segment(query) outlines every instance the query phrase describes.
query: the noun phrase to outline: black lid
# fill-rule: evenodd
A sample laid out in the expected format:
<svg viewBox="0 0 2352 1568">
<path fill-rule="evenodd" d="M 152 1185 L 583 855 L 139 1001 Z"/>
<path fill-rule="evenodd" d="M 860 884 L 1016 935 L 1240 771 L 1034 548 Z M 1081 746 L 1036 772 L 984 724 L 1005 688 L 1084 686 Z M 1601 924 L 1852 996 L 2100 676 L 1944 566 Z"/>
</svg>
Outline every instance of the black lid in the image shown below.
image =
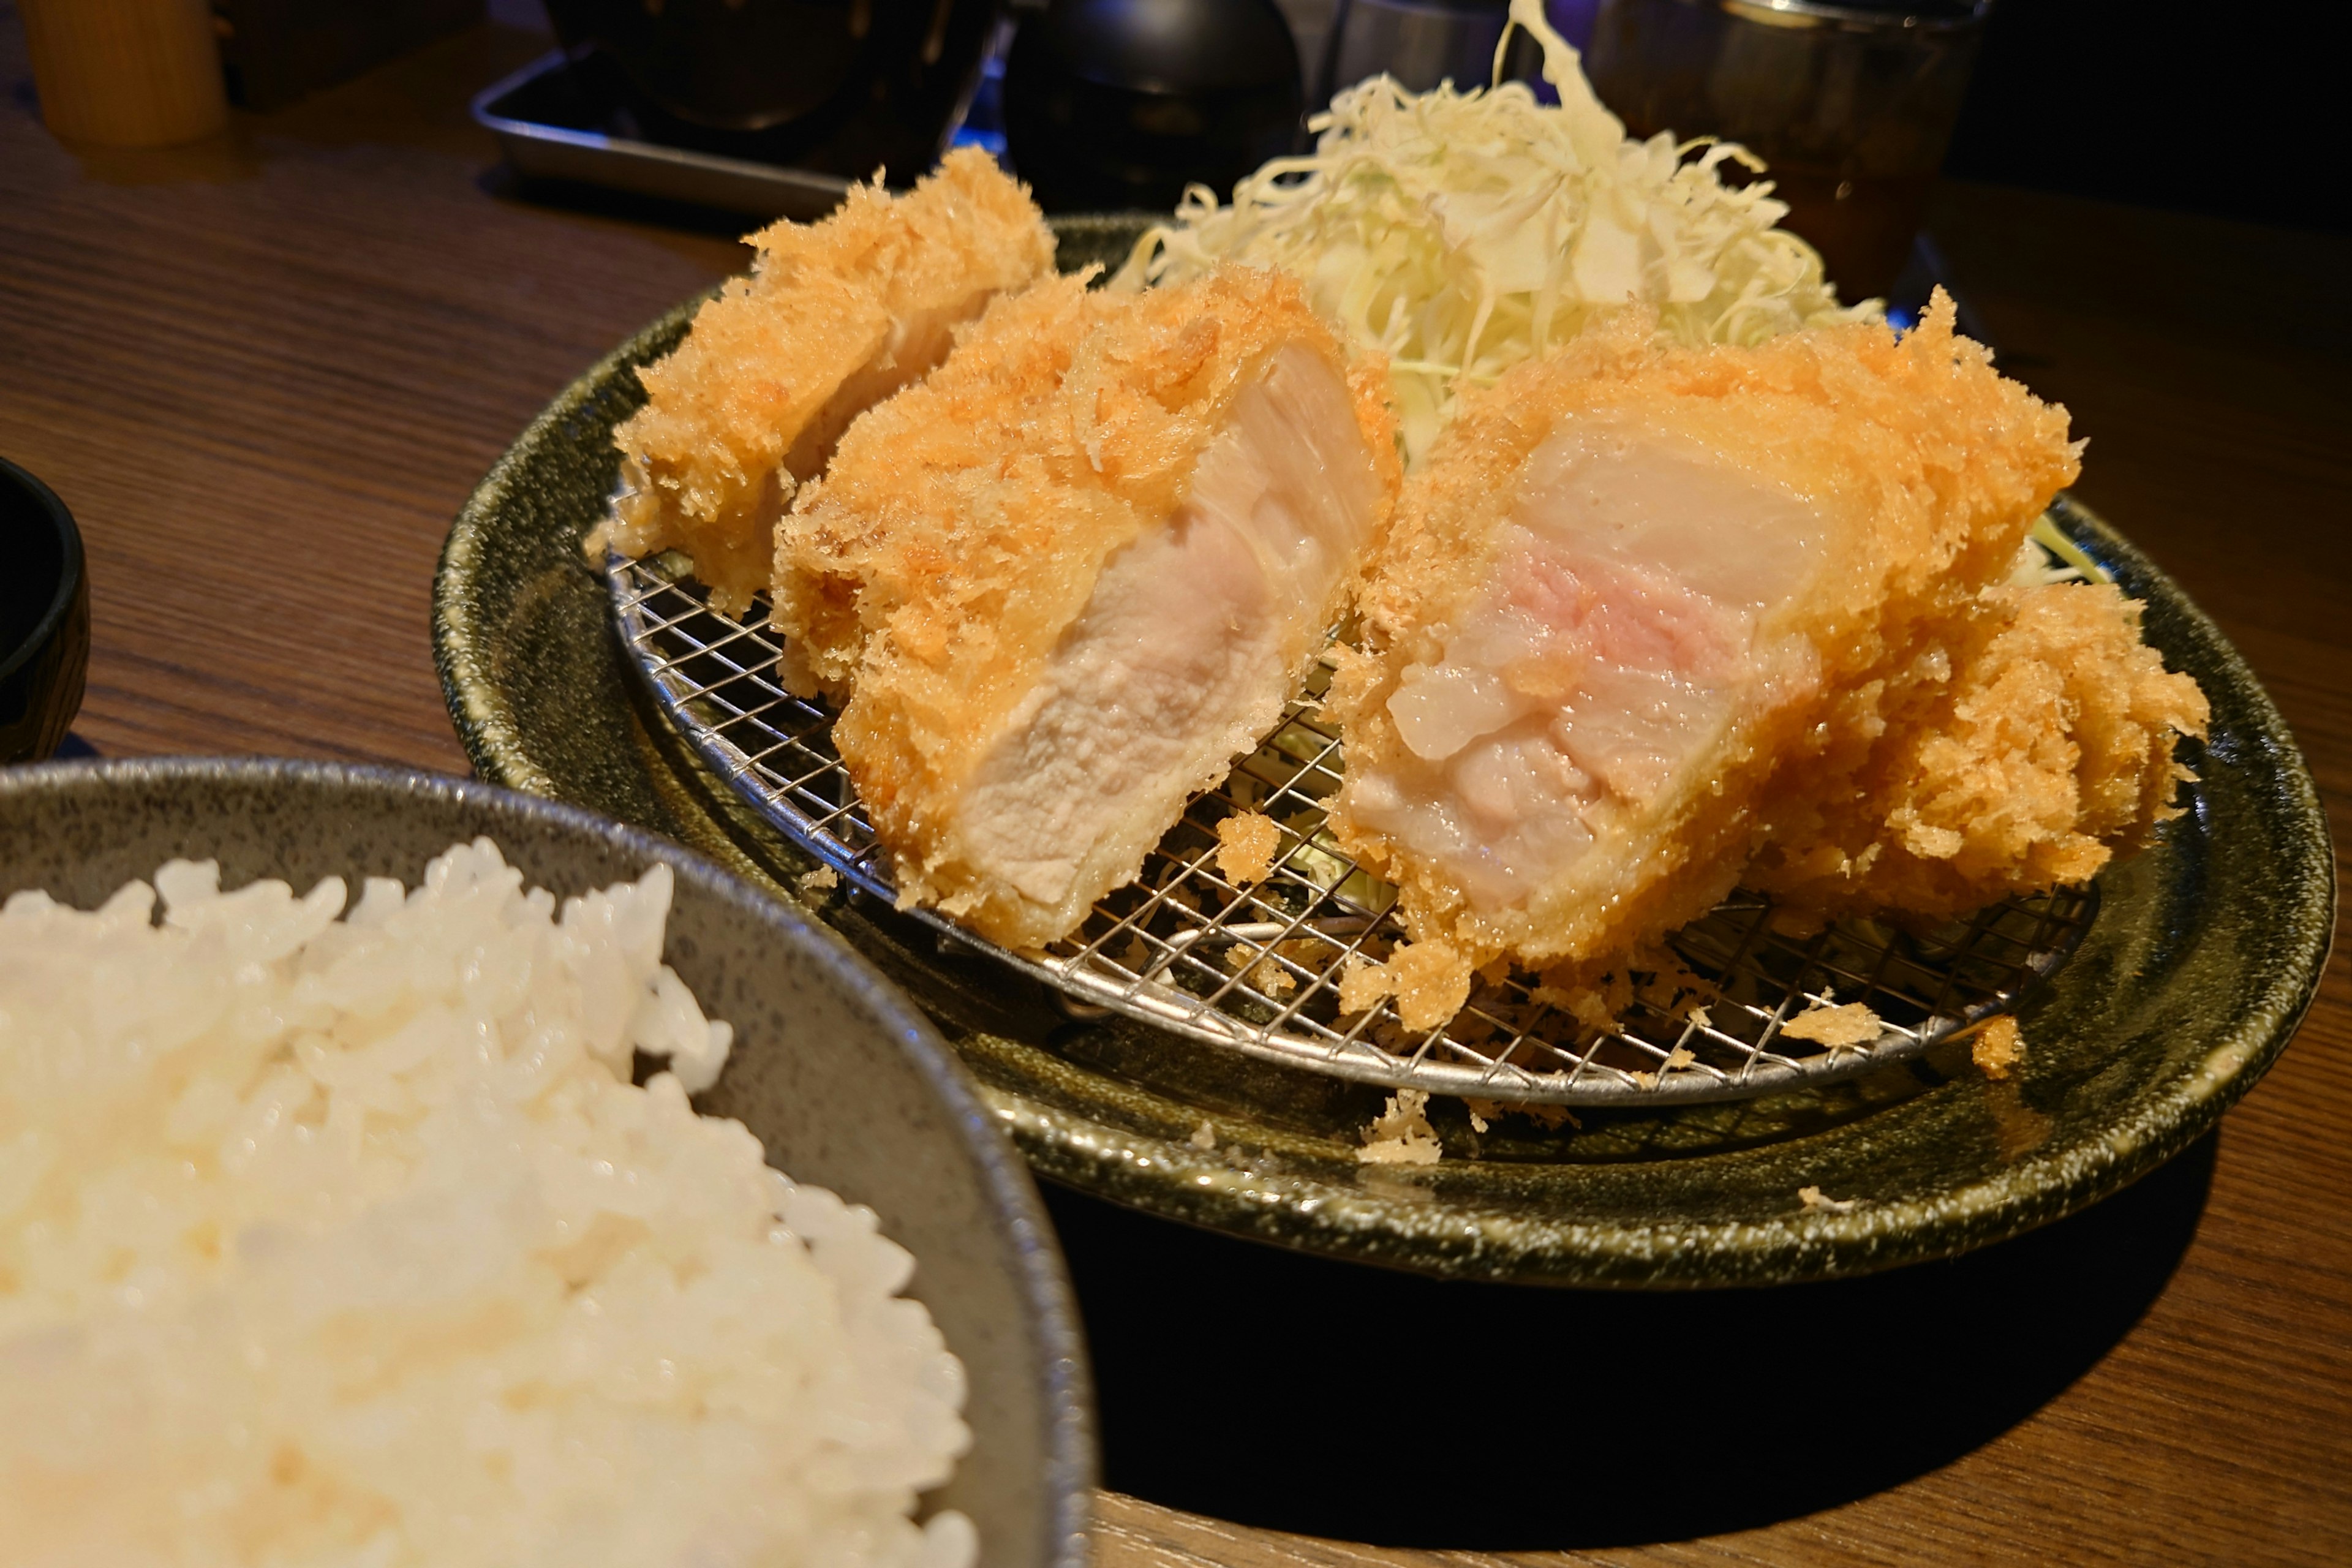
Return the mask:
<svg viewBox="0 0 2352 1568">
<path fill-rule="evenodd" d="M 1778 18 L 1814 20 L 1830 24 L 1843 22 L 1875 27 L 1912 24 L 1942 28 L 1980 21 L 1991 9 L 1992 0 L 1695 0 L 1735 15 L 1767 14 Z"/>
<path fill-rule="evenodd" d="M 1272 0 L 1055 0 L 1044 16 L 1024 25 L 1040 30 L 1073 74 L 1097 84 L 1175 96 L 1244 90 L 1297 79 L 1297 55 L 1288 25 Z"/>
</svg>

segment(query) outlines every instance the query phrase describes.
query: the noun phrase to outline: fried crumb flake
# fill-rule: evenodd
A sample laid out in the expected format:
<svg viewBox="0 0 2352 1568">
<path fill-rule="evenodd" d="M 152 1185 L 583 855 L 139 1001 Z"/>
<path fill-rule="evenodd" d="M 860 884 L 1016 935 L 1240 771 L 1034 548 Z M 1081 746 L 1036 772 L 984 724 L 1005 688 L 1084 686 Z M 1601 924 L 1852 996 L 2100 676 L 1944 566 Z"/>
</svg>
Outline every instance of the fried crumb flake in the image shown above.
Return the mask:
<svg viewBox="0 0 2352 1568">
<path fill-rule="evenodd" d="M 1483 1132 L 1507 1114 L 1517 1114 L 1528 1118 L 1549 1131 L 1555 1131 L 1565 1124 L 1580 1129 L 1583 1125 L 1565 1106 L 1546 1103 L 1507 1104 L 1493 1100 L 1465 1097 L 1464 1103 L 1469 1110 L 1474 1128 Z"/>
<path fill-rule="evenodd" d="M 1804 1210 L 1832 1215 L 1843 1215 L 1853 1212 L 1859 1205 L 1859 1199 L 1835 1199 L 1826 1196 L 1819 1186 L 1808 1185 L 1799 1189 L 1799 1196 Z"/>
<path fill-rule="evenodd" d="M 1285 995 L 1296 989 L 1296 980 L 1273 954 L 1239 942 L 1226 948 L 1223 960 L 1227 969 L 1242 978 L 1242 983 L 1254 987 L 1269 998 Z"/>
<path fill-rule="evenodd" d="M 1342 1015 L 1357 1015 L 1368 1011 L 1390 994 L 1393 987 L 1393 979 L 1386 966 L 1359 954 L 1349 955 L 1343 964 L 1338 988 L 1338 1006 Z"/>
<path fill-rule="evenodd" d="M 2019 1025 L 2012 1016 L 2001 1015 L 1990 1021 L 1976 1036 L 1971 1046 L 1971 1058 L 1975 1066 L 1989 1079 L 1999 1081 L 2011 1078 L 2023 1058 L 2023 1043 Z"/>
<path fill-rule="evenodd" d="M 1426 1116 L 1427 1092 L 1403 1088 L 1389 1098 L 1386 1111 L 1367 1128 L 1365 1144 L 1355 1152 L 1357 1160 L 1361 1163 L 1433 1164 L 1442 1157 L 1442 1144 Z"/>
<path fill-rule="evenodd" d="M 1619 1013 L 1630 1000 L 1630 987 L 1617 975 L 1605 976 L 1600 987 L 1568 980 L 1557 971 L 1547 974 L 1529 993 L 1532 1000 L 1571 1016 L 1582 1027 L 1601 1036 L 1620 1031 Z"/>
<path fill-rule="evenodd" d="M 1215 858 L 1220 874 L 1237 886 L 1249 886 L 1264 880 L 1269 873 L 1280 841 L 1280 829 L 1271 818 L 1260 813 L 1251 812 L 1226 817 L 1216 825 L 1219 844 Z"/>
<path fill-rule="evenodd" d="M 1818 1004 L 1783 1024 L 1779 1033 L 1786 1038 L 1819 1043 L 1833 1049 L 1858 1047 L 1875 1041 L 1884 1031 L 1884 1022 L 1862 1002 L 1834 1006 Z"/>
<path fill-rule="evenodd" d="M 1427 940 L 1397 948 L 1386 966 L 1391 974 L 1400 1017 L 1407 1030 L 1424 1031 L 1439 1028 L 1456 1015 L 1467 1000 L 1473 972 L 1464 954 L 1444 940 Z"/>
</svg>

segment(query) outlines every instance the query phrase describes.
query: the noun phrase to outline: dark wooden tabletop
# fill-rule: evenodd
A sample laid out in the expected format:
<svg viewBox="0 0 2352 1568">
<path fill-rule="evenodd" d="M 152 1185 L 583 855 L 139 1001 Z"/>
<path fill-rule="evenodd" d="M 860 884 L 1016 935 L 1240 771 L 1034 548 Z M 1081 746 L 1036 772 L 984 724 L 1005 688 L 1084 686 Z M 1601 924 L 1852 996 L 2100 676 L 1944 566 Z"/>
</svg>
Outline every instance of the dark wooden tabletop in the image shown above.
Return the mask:
<svg viewBox="0 0 2352 1568">
<path fill-rule="evenodd" d="M 96 636 L 79 734 L 103 754 L 266 752 L 462 770 L 427 647 L 429 577 L 447 521 L 476 480 L 541 405 L 622 336 L 742 261 L 724 226 L 680 226 L 681 214 L 525 200 L 464 110 L 469 93 L 546 47 L 531 34 L 488 26 L 197 148 L 77 155 L 41 129 L 12 6 L 0 4 L 0 452 L 47 479 L 79 516 L 89 543 Z M 1750 1529 L 1696 1540 L 1664 1506 L 1640 1540 L 1592 1526 L 1570 1474 L 1550 1500 L 1557 1526 L 1509 1543 L 1559 1548 L 1511 1560 L 1571 1563 L 2329 1563 L 2352 1561 L 2352 944 L 2341 943 L 2320 998 L 2284 1061 L 2196 1152 L 2116 1202 L 2182 1215 L 2194 1237 L 2157 1272 L 2135 1323 L 1986 1438 L 1928 1446 L 1916 1473 L 1820 1510 L 1759 1514 Z M 2151 552 L 2221 622 L 2285 710 L 2326 798 L 2338 845 L 2352 843 L 2352 334 L 2340 302 L 2352 242 L 1988 188 L 1946 190 L 1932 224 L 2008 370 L 2069 407 L 2092 445 L 2079 493 Z M 1108 1568 L 1482 1563 L 1495 1533 L 1465 1509 L 1459 1535 L 1402 1546 L 1390 1513 L 1370 1505 L 1338 1532 L 1375 1546 L 1293 1535 L 1106 1492 L 1097 1538 Z M 1388 1371 L 1367 1368 L 1360 1406 L 1290 1428 L 1276 1410 L 1171 1409 L 1166 1424 L 1278 1475 L 1285 1441 L 1324 1441 L 1335 1416 L 1361 1430 L 1390 1489 L 1477 1458 L 1475 1434 L 1398 1400 Z M 1816 1452 L 1732 1457 L 1750 1466 L 1840 1467 L 1883 1435 L 1830 1430 Z M 1503 1387 L 1489 1374 L 1444 1397 L 1447 1413 L 1486 1395 L 1575 1404 L 1578 1385 Z M 1693 1411 L 1690 1457 L 1661 1456 L 1661 1485 L 1706 1485 L 1708 1415 Z M 2023 1289 L 1982 1328 L 2075 1310 L 2064 1294 Z M 1150 1493 L 1151 1466 L 1114 1454 L 1112 1477 Z M 1852 1374 L 1825 1344 L 1820 1375 Z"/>
</svg>

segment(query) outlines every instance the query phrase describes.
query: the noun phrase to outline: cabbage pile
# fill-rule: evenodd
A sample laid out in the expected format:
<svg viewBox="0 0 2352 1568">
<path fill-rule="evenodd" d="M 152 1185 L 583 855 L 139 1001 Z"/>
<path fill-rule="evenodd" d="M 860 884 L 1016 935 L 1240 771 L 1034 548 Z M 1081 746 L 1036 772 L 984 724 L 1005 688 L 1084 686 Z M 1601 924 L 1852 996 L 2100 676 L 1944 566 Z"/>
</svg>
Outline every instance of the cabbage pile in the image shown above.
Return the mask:
<svg viewBox="0 0 2352 1568">
<path fill-rule="evenodd" d="M 1486 384 L 1512 365 L 1575 336 L 1598 313 L 1633 300 L 1657 309 L 1662 335 L 1679 342 L 1754 342 L 1799 327 L 1877 314 L 1876 301 L 1842 308 L 1811 245 L 1776 226 L 1788 211 L 1765 181 L 1727 186 L 1721 165 L 1764 168 L 1745 148 L 1705 137 L 1677 143 L 1668 132 L 1634 142 L 1591 92 L 1576 51 L 1544 19 L 1540 0 L 1511 0 L 1511 23 L 1538 39 L 1559 105 L 1542 105 L 1524 83 L 1412 94 L 1384 75 L 1341 92 L 1310 124 L 1318 140 L 1312 155 L 1273 160 L 1236 185 L 1230 206 L 1202 185 L 1188 190 L 1171 223 L 1147 233 L 1111 285 L 1129 289 L 1185 279 L 1227 259 L 1284 267 L 1304 279 L 1317 306 L 1360 343 L 1390 355 L 1407 462 L 1415 463 L 1450 416 L 1457 384 Z"/>
</svg>

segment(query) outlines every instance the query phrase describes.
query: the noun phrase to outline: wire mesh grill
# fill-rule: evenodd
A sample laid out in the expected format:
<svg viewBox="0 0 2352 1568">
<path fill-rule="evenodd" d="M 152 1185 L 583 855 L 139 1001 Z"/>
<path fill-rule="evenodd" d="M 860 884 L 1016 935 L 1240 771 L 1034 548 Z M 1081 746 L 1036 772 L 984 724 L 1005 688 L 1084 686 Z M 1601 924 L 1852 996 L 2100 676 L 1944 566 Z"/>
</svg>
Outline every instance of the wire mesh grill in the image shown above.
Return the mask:
<svg viewBox="0 0 2352 1568">
<path fill-rule="evenodd" d="M 1618 975 L 1601 998 L 1565 994 L 1526 973 L 1478 981 L 1463 1010 L 1438 1029 L 1409 1032 L 1389 1002 L 1343 1014 L 1339 986 L 1351 966 L 1379 961 L 1405 938 L 1388 889 L 1341 855 L 1324 826 L 1325 803 L 1341 783 L 1341 742 L 1316 716 L 1322 675 L 1219 788 L 1195 798 L 1131 883 L 1101 900 L 1077 932 L 1041 952 L 1013 953 L 922 909 L 913 912 L 951 938 L 1058 988 L 1072 1007 L 1110 1009 L 1223 1047 L 1349 1079 L 1505 1103 L 1596 1104 L 1719 1100 L 1842 1079 L 1916 1053 L 2001 1012 L 2069 955 L 2095 914 L 2095 894 L 2083 889 L 2004 901 L 1965 920 L 1910 928 L 1853 919 L 1803 931 L 1759 896 L 1740 892 L 1667 940 L 1671 956 Z M 758 603 L 742 621 L 712 611 L 673 558 L 636 562 L 613 556 L 605 571 L 623 643 L 651 693 L 703 759 L 789 837 L 862 891 L 895 901 L 890 867 L 832 742 L 830 711 L 784 690 L 773 675 L 778 646 Z M 1282 834 L 1270 874 L 1252 886 L 1235 885 L 1217 871 L 1218 821 L 1253 810 L 1273 818 Z M 1784 1026 L 1811 1008 L 1862 1002 L 1882 1024 L 1876 1038 L 1836 1047 L 1792 1037 Z"/>
</svg>

